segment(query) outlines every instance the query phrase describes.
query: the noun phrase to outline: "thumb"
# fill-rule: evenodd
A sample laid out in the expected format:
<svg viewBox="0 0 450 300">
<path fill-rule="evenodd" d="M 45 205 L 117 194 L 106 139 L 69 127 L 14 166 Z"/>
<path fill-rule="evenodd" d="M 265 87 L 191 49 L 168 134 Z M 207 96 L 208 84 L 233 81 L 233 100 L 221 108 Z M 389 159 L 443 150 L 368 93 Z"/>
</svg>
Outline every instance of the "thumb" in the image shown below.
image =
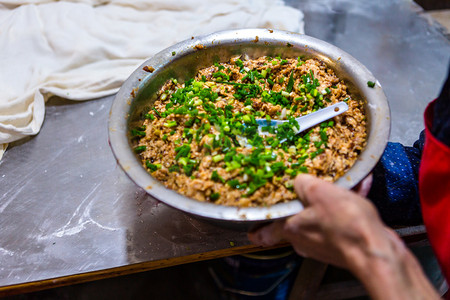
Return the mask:
<svg viewBox="0 0 450 300">
<path fill-rule="evenodd" d="M 306 207 L 317 204 L 328 204 L 336 200 L 349 198 L 354 193 L 349 191 L 330 182 L 325 181 L 314 176 L 302 174 L 297 176 L 294 182 L 294 188 L 296 192 L 300 199 Z"/>
<path fill-rule="evenodd" d="M 271 246 L 276 244 L 282 241 L 284 237 L 283 236 L 283 227 L 286 220 L 280 220 L 274 222 L 259 229 L 255 231 L 248 233 L 248 239 L 253 243 L 260 246 Z"/>
<path fill-rule="evenodd" d="M 301 174 L 297 175 L 294 181 L 294 189 L 300 200 L 307 207 L 310 203 L 309 195 L 309 191 L 312 185 L 314 185 L 314 182 L 319 179 L 311 175 L 304 174 Z"/>
</svg>

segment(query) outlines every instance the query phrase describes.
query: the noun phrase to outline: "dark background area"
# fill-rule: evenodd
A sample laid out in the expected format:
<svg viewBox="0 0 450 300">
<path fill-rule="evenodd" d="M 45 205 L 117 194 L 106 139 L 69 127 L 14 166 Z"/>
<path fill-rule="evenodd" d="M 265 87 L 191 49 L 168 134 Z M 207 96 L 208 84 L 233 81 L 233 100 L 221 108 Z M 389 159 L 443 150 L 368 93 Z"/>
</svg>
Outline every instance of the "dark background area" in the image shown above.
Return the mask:
<svg viewBox="0 0 450 300">
<path fill-rule="evenodd" d="M 426 10 L 433 10 L 450 9 L 450 0 L 416 0 L 414 1 Z"/>
</svg>

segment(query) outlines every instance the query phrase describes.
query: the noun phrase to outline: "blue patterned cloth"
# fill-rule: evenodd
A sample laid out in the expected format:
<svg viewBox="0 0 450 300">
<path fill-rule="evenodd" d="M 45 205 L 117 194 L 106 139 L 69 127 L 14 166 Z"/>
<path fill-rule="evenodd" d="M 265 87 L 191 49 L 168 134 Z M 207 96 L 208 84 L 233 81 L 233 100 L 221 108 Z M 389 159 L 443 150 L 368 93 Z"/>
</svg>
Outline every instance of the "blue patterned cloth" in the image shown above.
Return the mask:
<svg viewBox="0 0 450 300">
<path fill-rule="evenodd" d="M 372 187 L 368 197 L 377 207 L 383 220 L 389 225 L 413 225 L 422 224 L 422 220 L 420 206 L 418 190 L 418 176 L 420 160 L 425 138 L 423 130 L 419 139 L 415 143 L 413 147 L 405 147 L 398 143 L 388 143 L 387 147 L 380 161 L 373 171 L 374 179 Z M 447 79 L 439 95 L 434 104 L 434 112 L 433 121 L 431 132 L 437 139 L 448 146 L 450 146 L 450 63 L 449 65 Z"/>
<path fill-rule="evenodd" d="M 421 154 L 424 143 L 424 132 L 422 132 L 419 140 L 415 143 L 413 147 L 406 147 L 398 143 L 393 143 L 389 142 L 379 162 L 373 170 L 373 183 L 368 198 L 376 205 L 383 220 L 387 224 L 392 226 L 399 225 L 416 225 L 422 223 L 418 189 L 418 174 Z"/>
</svg>

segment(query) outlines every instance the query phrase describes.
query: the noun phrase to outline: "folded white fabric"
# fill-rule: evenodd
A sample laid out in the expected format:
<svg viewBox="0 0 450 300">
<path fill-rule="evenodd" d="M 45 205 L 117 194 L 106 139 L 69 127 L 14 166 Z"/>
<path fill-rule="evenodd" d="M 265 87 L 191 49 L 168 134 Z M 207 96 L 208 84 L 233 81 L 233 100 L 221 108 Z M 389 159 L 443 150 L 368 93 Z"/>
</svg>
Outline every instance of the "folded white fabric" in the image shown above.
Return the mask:
<svg viewBox="0 0 450 300">
<path fill-rule="evenodd" d="M 32 0 L 24 1 L 0 0 L 0 160 L 7 144 L 29 135 L 37 134 L 44 120 L 46 99 L 54 95 L 73 100 L 84 100 L 97 98 L 115 93 L 126 78 L 146 59 L 164 48 L 195 35 L 199 35 L 226 29 L 258 27 L 280 29 L 303 33 L 303 16 L 300 11 L 284 5 L 283 1 L 263 0 L 191 0 L 187 1 L 173 0 L 165 0 L 69 1 Z"/>
</svg>

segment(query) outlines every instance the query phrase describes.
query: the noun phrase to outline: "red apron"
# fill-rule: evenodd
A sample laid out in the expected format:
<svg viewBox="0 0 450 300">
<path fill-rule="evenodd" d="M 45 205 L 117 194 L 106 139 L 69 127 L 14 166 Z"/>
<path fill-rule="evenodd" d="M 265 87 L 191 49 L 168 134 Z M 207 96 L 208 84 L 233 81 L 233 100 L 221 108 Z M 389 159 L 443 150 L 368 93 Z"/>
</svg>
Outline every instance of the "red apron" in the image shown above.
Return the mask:
<svg viewBox="0 0 450 300">
<path fill-rule="evenodd" d="M 424 221 L 430 242 L 447 281 L 450 282 L 450 147 L 436 139 L 430 132 L 434 113 L 434 101 L 428 105 L 425 111 L 425 143 L 422 155 L 419 173 L 419 190 Z"/>
</svg>

